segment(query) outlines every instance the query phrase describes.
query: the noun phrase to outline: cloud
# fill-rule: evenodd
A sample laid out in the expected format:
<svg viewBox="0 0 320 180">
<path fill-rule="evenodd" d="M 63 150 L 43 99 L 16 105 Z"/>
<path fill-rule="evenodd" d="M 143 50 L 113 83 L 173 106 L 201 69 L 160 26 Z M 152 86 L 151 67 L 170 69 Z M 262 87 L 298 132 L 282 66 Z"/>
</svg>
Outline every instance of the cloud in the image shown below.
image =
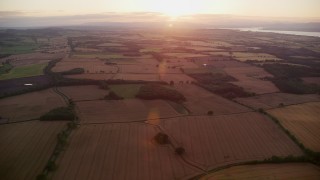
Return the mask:
<svg viewBox="0 0 320 180">
<path fill-rule="evenodd" d="M 108 12 L 104 13 L 92 14 L 74 15 L 52 16 L 43 16 L 45 17 L 39 16 L 29 15 L 28 13 L 16 11 L 0 11 L 0 27 L 31 27 L 38 26 L 36 27 L 45 26 L 62 26 L 75 25 L 79 25 L 96 22 L 156 22 L 165 21 L 169 18 L 160 13 L 148 12 L 142 12 L 122 13 Z"/>
</svg>

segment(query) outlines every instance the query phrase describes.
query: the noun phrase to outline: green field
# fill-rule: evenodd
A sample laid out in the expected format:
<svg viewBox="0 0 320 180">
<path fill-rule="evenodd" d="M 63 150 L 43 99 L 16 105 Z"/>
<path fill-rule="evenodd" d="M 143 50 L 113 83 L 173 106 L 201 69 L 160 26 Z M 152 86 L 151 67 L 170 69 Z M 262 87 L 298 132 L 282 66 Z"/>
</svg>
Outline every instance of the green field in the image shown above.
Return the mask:
<svg viewBox="0 0 320 180">
<path fill-rule="evenodd" d="M 15 67 L 8 73 L 0 75 L 0 80 L 12 79 L 16 78 L 29 77 L 33 76 L 42 75 L 43 73 L 43 69 L 46 67 L 47 63 L 43 63 L 45 64 L 36 64 L 23 66 Z"/>
<path fill-rule="evenodd" d="M 12 65 L 8 63 L 3 63 L 5 64 L 1 64 L 0 67 L 0 75 L 8 73 L 12 68 L 13 66 Z"/>
<path fill-rule="evenodd" d="M 39 47 L 37 44 L 28 39 L 26 39 L 15 41 L 11 40 L 7 40 L 3 39 L 0 45 L 0 54 L 18 54 L 31 53 Z M 28 40 L 30 41 L 27 41 Z"/>
<path fill-rule="evenodd" d="M 110 90 L 114 92 L 119 96 L 123 97 L 124 98 L 135 98 L 136 94 L 138 93 L 141 86 L 141 84 L 126 84 L 124 85 L 111 85 L 109 86 Z"/>
<path fill-rule="evenodd" d="M 95 58 L 106 59 L 112 58 L 116 59 L 125 58 L 149 58 L 152 56 L 148 55 L 144 55 L 135 57 L 136 56 L 125 56 L 122 54 L 103 54 L 97 53 L 87 54 L 83 54 L 77 53 L 72 55 L 73 58 L 87 58 L 91 59 Z"/>
</svg>

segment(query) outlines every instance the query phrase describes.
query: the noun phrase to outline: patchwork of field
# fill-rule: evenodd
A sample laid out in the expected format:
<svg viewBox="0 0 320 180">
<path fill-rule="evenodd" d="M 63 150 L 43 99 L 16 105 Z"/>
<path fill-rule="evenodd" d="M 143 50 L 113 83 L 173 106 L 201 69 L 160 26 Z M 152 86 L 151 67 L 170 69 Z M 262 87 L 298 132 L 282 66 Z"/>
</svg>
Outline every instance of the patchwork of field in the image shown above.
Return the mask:
<svg viewBox="0 0 320 180">
<path fill-rule="evenodd" d="M 172 81 L 173 81 L 175 85 L 176 84 L 187 83 L 196 82 L 196 80 L 184 74 L 161 74 L 160 72 L 160 80 L 169 83 Z"/>
<path fill-rule="evenodd" d="M 165 66 L 167 66 L 179 68 L 198 68 L 199 66 L 193 62 L 192 62 L 189 60 L 182 59 L 178 59 L 174 58 L 175 59 L 167 58 L 166 58 L 165 62 Z"/>
<path fill-rule="evenodd" d="M 158 145 L 153 141 L 153 137 L 160 131 L 156 128 L 145 124 L 130 123 L 132 124 L 88 125 L 82 126 L 73 133 L 70 142 L 69 146 L 58 163 L 59 168 L 54 174 L 52 179 L 62 180 L 67 179 L 75 179 L 79 180 L 86 179 L 123 179 L 134 180 L 161 179 L 165 180 L 170 179 L 186 179 L 200 173 L 196 169 L 192 168 L 184 163 L 179 156 L 174 154 L 174 150 L 169 146 Z"/>
<path fill-rule="evenodd" d="M 188 58 L 195 57 L 199 57 L 208 56 L 203 54 L 187 53 L 164 53 L 165 56 L 173 57 L 182 58 Z"/>
<path fill-rule="evenodd" d="M 208 170 L 217 167 L 224 165 L 248 161 L 255 160 L 261 160 L 275 156 L 286 156 L 290 155 L 299 156 L 303 154 L 299 148 L 273 121 L 258 113 L 252 112 L 234 115 L 207 116 L 187 117 L 182 117 L 161 121 L 162 126 L 167 133 L 174 139 L 176 144 L 183 147 L 186 151 L 183 156 L 187 159 Z"/>
<path fill-rule="evenodd" d="M 240 61 L 267 61 L 269 60 L 274 61 L 278 61 L 282 59 L 278 58 L 277 57 L 270 54 L 262 53 L 255 53 L 239 52 L 233 52 L 232 55 L 234 58 Z"/>
<path fill-rule="evenodd" d="M 36 176 L 40 174 L 45 166 L 50 157 L 53 152 L 57 139 L 57 134 L 66 126 L 64 122 L 46 122 L 35 121 L 31 122 L 19 123 L 12 124 L 0 125 L 0 175 L 1 179 L 12 179 L 16 180 L 31 179 L 36 179 Z"/>
<path fill-rule="evenodd" d="M 233 60 L 217 61 L 212 61 L 208 59 L 198 59 L 193 62 L 199 66 L 197 67 L 201 67 L 205 64 L 207 65 L 205 66 L 210 66 L 210 67 L 223 69 L 224 68 L 233 68 L 248 67 L 252 67 L 251 65 L 241 62 Z"/>
<path fill-rule="evenodd" d="M 262 79 L 266 77 L 272 77 L 272 75 L 268 73 L 261 68 L 257 67 L 250 66 L 248 67 L 230 67 L 224 68 L 224 71 L 238 80 L 238 81 L 232 83 L 241 87 L 245 89 L 246 91 L 251 92 L 258 94 L 263 94 L 268 93 L 279 92 L 279 90 L 271 81 L 263 80 Z"/>
<path fill-rule="evenodd" d="M 285 164 L 269 164 L 251 165 L 237 166 L 222 170 L 215 172 L 200 178 L 202 180 L 215 180 L 236 179 L 250 179 L 254 180 L 269 179 L 299 179 L 318 180 L 320 176 L 320 168 L 312 164 L 302 163 L 287 163 Z"/>
<path fill-rule="evenodd" d="M 1 74 L 0 76 L 0 80 L 12 79 L 17 78 L 28 77 L 42 75 L 43 73 L 43 69 L 46 67 L 47 63 L 42 63 L 44 64 L 37 64 L 27 65 L 15 67 L 9 72 L 5 74 Z"/>
<path fill-rule="evenodd" d="M 57 53 L 53 54 L 49 53 L 43 53 L 35 52 L 37 53 L 32 53 L 22 54 L 12 55 L 8 57 L 2 59 L 0 60 L 7 61 L 5 60 L 10 60 L 10 64 L 11 63 L 15 66 L 27 65 L 34 64 L 33 62 L 36 62 L 46 60 L 51 60 L 61 58 L 65 56 L 65 54 L 63 53 Z"/>
<path fill-rule="evenodd" d="M 70 75 L 66 75 L 63 77 L 74 79 L 85 79 L 100 80 L 107 80 L 114 79 L 112 78 L 116 75 L 114 74 L 107 74 L 102 73 L 98 74 L 82 74 Z"/>
<path fill-rule="evenodd" d="M 192 114 L 201 115 L 205 115 L 209 112 L 207 111 L 213 111 L 214 115 L 238 113 L 247 112 L 251 110 L 246 107 L 238 104 L 226 99 L 212 93 L 202 88 L 192 84 L 185 84 L 183 85 L 179 85 L 175 86 L 176 89 L 186 97 L 187 101 L 183 103 L 186 107 Z"/>
<path fill-rule="evenodd" d="M 124 100 L 111 100 L 89 101 L 77 102 L 76 104 L 78 108 L 80 118 L 82 123 L 86 124 L 87 123 L 96 123 L 119 122 L 124 122 L 141 121 L 151 119 L 155 119 L 167 117 L 172 117 L 181 115 L 170 106 L 166 101 L 160 100 L 149 100 L 129 99 Z"/>
<path fill-rule="evenodd" d="M 235 100 L 240 103 L 255 109 L 259 109 L 260 108 L 265 109 L 276 108 L 282 106 L 297 104 L 309 102 L 320 101 L 320 96 L 316 94 L 308 94 L 302 95 L 283 93 L 274 93 L 270 94 L 266 94 L 243 98 L 236 98 Z"/>
<path fill-rule="evenodd" d="M 128 80 L 134 80 L 151 81 L 159 81 L 159 75 L 157 74 L 130 74 L 118 73 L 120 74 L 116 74 L 113 78 L 113 79 Z"/>
<path fill-rule="evenodd" d="M 119 70 L 118 69 L 116 66 L 110 65 L 106 65 L 103 61 L 91 59 L 92 60 L 82 61 L 62 61 L 57 63 L 52 69 L 53 72 L 61 72 L 70 70 L 76 68 L 83 68 L 85 71 L 85 73 L 115 73 Z"/>
<path fill-rule="evenodd" d="M 302 143 L 308 148 L 314 151 L 320 152 L 320 118 L 319 120 L 320 114 L 320 102 L 311 102 L 297 105 L 293 105 L 285 107 L 274 109 L 266 111 L 278 119 L 283 126 L 287 129 Z"/>
<path fill-rule="evenodd" d="M 57 89 L 70 98 L 74 101 L 78 101 L 93 100 L 103 99 L 108 93 L 108 91 L 103 89 L 101 89 L 97 86 L 93 85 L 88 85 L 84 86 L 70 86 L 60 87 Z"/>
<path fill-rule="evenodd" d="M 127 56 L 126 56 L 122 54 L 111 54 L 95 53 L 87 53 L 89 54 L 83 53 L 77 53 L 72 55 L 72 58 L 79 58 L 92 59 L 96 58 L 101 59 L 118 58 L 149 58 L 152 56 L 148 55 L 144 55 L 135 57 Z"/>
<path fill-rule="evenodd" d="M 156 65 L 152 65 L 136 64 L 132 64 L 128 65 L 121 64 L 123 65 L 118 65 L 120 74 L 121 73 L 128 74 L 132 73 L 135 74 L 154 74 L 159 72 L 158 68 Z"/>
<path fill-rule="evenodd" d="M 66 106 L 66 104 L 62 97 L 58 95 L 51 89 L 46 90 L 38 91 L 10 97 L 5 98 L 0 100 L 0 114 L 2 118 L 8 119 L 9 122 L 23 121 L 24 120 L 36 119 L 47 112 L 57 107 Z"/>
</svg>

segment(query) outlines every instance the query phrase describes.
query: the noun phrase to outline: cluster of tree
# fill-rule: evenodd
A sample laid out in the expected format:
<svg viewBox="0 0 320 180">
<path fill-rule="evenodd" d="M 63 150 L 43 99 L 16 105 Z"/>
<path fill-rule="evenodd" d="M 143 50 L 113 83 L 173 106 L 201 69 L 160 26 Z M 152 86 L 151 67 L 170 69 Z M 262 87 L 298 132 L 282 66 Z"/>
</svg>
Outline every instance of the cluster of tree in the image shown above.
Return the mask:
<svg viewBox="0 0 320 180">
<path fill-rule="evenodd" d="M 187 74 L 191 77 L 195 79 L 199 82 L 205 84 L 212 83 L 216 84 L 217 83 L 224 83 L 228 82 L 237 81 L 235 78 L 224 73 L 213 73 L 215 74 L 209 73 L 202 73 L 200 74 Z"/>
<path fill-rule="evenodd" d="M 158 132 L 154 138 L 157 143 L 163 145 L 164 144 L 166 144 L 170 143 L 168 135 L 164 133 L 160 132 L 159 133 Z"/>
<path fill-rule="evenodd" d="M 77 117 L 76 116 L 73 111 L 71 107 L 58 107 L 48 112 L 40 117 L 40 120 L 46 121 L 55 120 L 73 120 Z"/>
<path fill-rule="evenodd" d="M 270 80 L 283 92 L 287 93 L 300 94 L 305 94 L 320 93 L 320 86 L 316 84 L 310 84 L 304 83 L 301 79 L 297 78 L 271 78 Z"/>
<path fill-rule="evenodd" d="M 197 80 L 199 82 L 195 84 L 208 90 L 214 93 L 226 98 L 231 99 L 238 97 L 246 97 L 254 95 L 253 93 L 246 92 L 243 88 L 230 83 L 229 82 L 237 81 L 238 80 L 233 77 L 223 73 L 213 73 L 215 74 L 209 73 L 203 73 L 199 74 L 187 74 L 191 77 Z"/>
<path fill-rule="evenodd" d="M 13 67 L 8 61 L 5 62 L 3 62 L 1 67 L 0 65 L 0 75 L 3 74 L 9 73 L 10 71 Z"/>
<path fill-rule="evenodd" d="M 294 48 L 284 47 L 274 46 L 259 44 L 252 44 L 249 46 L 256 46 L 261 48 L 256 50 L 251 50 L 250 52 L 262 53 L 266 53 L 274 55 L 282 59 L 287 59 L 293 56 L 297 56 L 314 57 L 320 57 L 320 53 L 316 52 L 306 48 Z"/>
<path fill-rule="evenodd" d="M 293 65 L 283 64 L 275 63 L 271 63 L 273 64 L 265 64 L 262 66 L 266 71 L 270 73 L 277 78 L 292 78 L 309 77 L 313 77 L 320 76 L 320 65 L 317 66 L 319 67 L 312 67 L 314 68 L 309 67 Z"/>
<path fill-rule="evenodd" d="M 104 99 L 109 100 L 121 100 L 124 98 L 120 96 L 119 96 L 115 93 L 112 91 L 110 91 L 109 94 L 104 97 Z"/>
<path fill-rule="evenodd" d="M 312 67 L 314 68 L 308 67 L 300 66 L 274 63 L 276 64 L 267 64 L 263 65 L 263 68 L 274 76 L 273 78 L 269 78 L 281 91 L 286 93 L 303 94 L 316 93 L 320 93 L 320 86 L 315 84 L 307 84 L 303 82 L 300 78 L 303 77 L 320 77 L 320 68 L 318 67 Z"/>
<path fill-rule="evenodd" d="M 59 73 L 62 75 L 71 75 L 78 74 L 82 74 L 86 71 L 82 68 L 74 68 L 72 69 L 67 71 L 61 72 Z"/>
<path fill-rule="evenodd" d="M 250 93 L 245 91 L 243 88 L 230 83 L 218 83 L 214 84 L 194 83 L 197 85 L 204 88 L 205 89 L 228 99 L 233 99 L 239 97 L 247 97 L 255 95 L 254 93 Z"/>
<path fill-rule="evenodd" d="M 137 95 L 135 96 L 138 98 L 149 100 L 156 99 L 161 99 L 170 100 L 176 102 L 182 102 L 186 100 L 186 99 L 182 94 L 175 90 L 167 87 L 156 84 L 148 84 L 141 86 L 141 87 Z"/>
</svg>

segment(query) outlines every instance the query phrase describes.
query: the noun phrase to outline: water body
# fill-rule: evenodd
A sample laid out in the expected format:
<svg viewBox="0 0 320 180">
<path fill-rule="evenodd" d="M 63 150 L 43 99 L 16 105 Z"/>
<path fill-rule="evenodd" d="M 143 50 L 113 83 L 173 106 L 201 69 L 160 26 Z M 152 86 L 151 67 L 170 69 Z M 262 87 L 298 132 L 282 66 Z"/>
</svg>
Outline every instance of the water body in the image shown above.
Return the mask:
<svg viewBox="0 0 320 180">
<path fill-rule="evenodd" d="M 311 32 L 295 31 L 287 31 L 271 30 L 265 30 L 261 28 L 230 28 L 232 29 L 236 29 L 242 31 L 246 31 L 259 32 L 276 33 L 281 34 L 298 35 L 307 36 L 320 37 L 320 32 Z"/>
</svg>

